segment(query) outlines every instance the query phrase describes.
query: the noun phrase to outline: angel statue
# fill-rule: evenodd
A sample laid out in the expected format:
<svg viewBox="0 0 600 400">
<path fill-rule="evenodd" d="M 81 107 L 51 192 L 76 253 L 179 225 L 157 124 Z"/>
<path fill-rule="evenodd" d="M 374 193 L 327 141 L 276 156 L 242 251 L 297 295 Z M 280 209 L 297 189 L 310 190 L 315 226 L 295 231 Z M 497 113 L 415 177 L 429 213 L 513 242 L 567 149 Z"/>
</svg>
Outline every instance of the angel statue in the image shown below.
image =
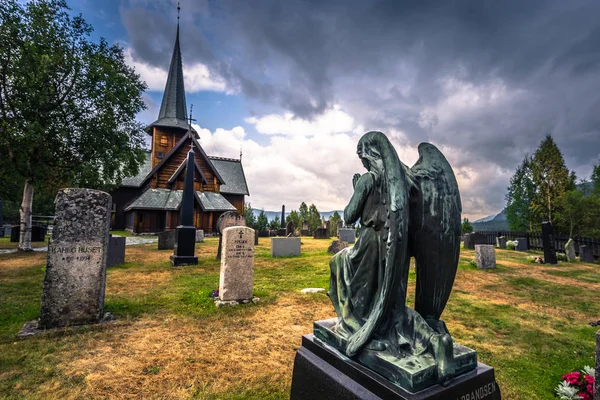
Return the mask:
<svg viewBox="0 0 600 400">
<path fill-rule="evenodd" d="M 353 176 L 354 192 L 344 212 L 344 220 L 350 225 L 360 220 L 361 229 L 355 245 L 339 252 L 330 260 L 331 276 L 329 294 L 338 318 L 315 322 L 315 336 L 409 391 L 419 390 L 437 383 L 446 384 L 456 376 L 477 366 L 476 352 L 453 342 L 444 322 L 440 318 L 450 294 L 456 274 L 460 247 L 461 219 L 461 201 L 455 176 L 448 162 L 436 147 L 428 143 L 421 143 L 418 147 L 420 158 L 411 169 L 400 161 L 394 148 L 386 136 L 381 132 L 371 131 L 362 136 L 357 147 L 357 154 L 368 172 Z M 408 277 L 411 257 L 415 257 L 416 273 L 415 309 L 406 306 Z"/>
</svg>

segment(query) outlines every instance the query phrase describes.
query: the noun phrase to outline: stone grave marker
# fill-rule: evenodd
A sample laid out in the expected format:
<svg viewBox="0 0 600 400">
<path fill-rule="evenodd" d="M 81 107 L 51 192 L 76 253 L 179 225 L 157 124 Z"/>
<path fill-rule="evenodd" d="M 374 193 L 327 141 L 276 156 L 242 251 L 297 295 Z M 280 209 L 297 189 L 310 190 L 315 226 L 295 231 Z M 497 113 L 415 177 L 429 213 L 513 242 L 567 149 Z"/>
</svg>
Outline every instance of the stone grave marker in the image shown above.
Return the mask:
<svg viewBox="0 0 600 400">
<path fill-rule="evenodd" d="M 553 234 L 553 228 L 551 222 L 542 222 L 542 235 L 544 255 L 544 263 L 547 264 L 556 265 L 557 263 L 556 251 Z"/>
<path fill-rule="evenodd" d="M 308 223 L 309 222 L 303 221 L 302 225 L 301 232 L 300 231 L 301 236 L 309 236 L 310 234 Z"/>
<path fill-rule="evenodd" d="M 217 221 L 217 231 L 219 235 L 219 242 L 217 255 L 217 259 L 221 260 L 222 248 L 222 238 L 223 232 L 226 228 L 234 226 L 245 226 L 246 224 L 244 216 L 235 211 L 227 211 L 220 216 Z"/>
<path fill-rule="evenodd" d="M 492 269 L 496 267 L 495 249 L 493 245 L 483 245 L 479 244 L 475 246 L 475 252 L 476 262 L 477 268 L 482 269 Z"/>
<path fill-rule="evenodd" d="M 330 235 L 329 237 L 328 232 L 326 228 L 316 228 L 313 234 L 313 238 L 316 239 L 329 239 Z"/>
<path fill-rule="evenodd" d="M 288 256 L 299 256 L 301 253 L 301 239 L 298 237 L 288 237 L 282 238 L 279 237 L 275 238 L 271 238 L 271 257 Z"/>
<path fill-rule="evenodd" d="M 254 258 L 254 229 L 243 226 L 226 227 L 223 231 L 223 246 L 221 262 L 219 289 L 219 297 L 217 301 L 217 306 L 243 303 L 247 303 L 253 300 Z"/>
<path fill-rule="evenodd" d="M 20 238 L 20 225 L 12 225 L 10 231 L 10 242 L 19 242 Z"/>
<path fill-rule="evenodd" d="M 327 220 L 325 223 L 325 227 L 327 231 L 327 236 L 328 238 L 331 237 L 331 221 Z"/>
<path fill-rule="evenodd" d="M 270 230 L 269 232 L 269 236 L 272 237 L 276 237 L 278 234 L 278 230 Z"/>
<path fill-rule="evenodd" d="M 528 238 L 518 238 L 515 240 L 519 243 L 518 244 L 516 248 L 517 251 L 527 251 L 529 247 L 528 246 Z"/>
<path fill-rule="evenodd" d="M 574 239 L 570 238 L 565 245 L 565 250 L 566 256 L 568 261 L 573 261 L 576 259 L 575 244 Z"/>
<path fill-rule="evenodd" d="M 287 224 L 286 229 L 286 236 L 290 236 L 291 233 L 291 236 L 295 236 L 295 227 L 293 221 L 291 221 Z"/>
<path fill-rule="evenodd" d="M 11 236 L 12 227 L 13 226 L 9 224 L 5 224 L 4 227 L 4 236 Z"/>
<path fill-rule="evenodd" d="M 580 261 L 585 262 L 592 263 L 594 262 L 594 258 L 591 247 L 586 245 L 581 245 L 579 246 L 580 256 Z"/>
<path fill-rule="evenodd" d="M 257 230 L 254 230 L 254 244 L 256 247 L 259 243 L 259 235 Z"/>
<path fill-rule="evenodd" d="M 269 237 L 270 235 L 270 231 L 267 229 L 263 230 L 258 231 L 258 233 L 259 237 Z"/>
<path fill-rule="evenodd" d="M 473 250 L 475 247 L 475 245 L 482 244 L 487 244 L 487 237 L 484 235 L 476 232 L 472 232 L 474 233 L 465 234 L 463 238 L 464 242 L 464 248 Z"/>
<path fill-rule="evenodd" d="M 31 227 L 32 231 L 31 240 L 33 242 L 44 242 L 47 231 L 47 227 L 41 226 L 36 225 Z"/>
<path fill-rule="evenodd" d="M 100 322 L 104 315 L 104 300 L 106 273 L 107 249 L 109 242 L 109 231 L 111 207 L 111 196 L 107 193 L 95 190 L 79 188 L 60 189 L 55 202 L 55 221 L 51 239 L 48 247 L 46 272 L 44 281 L 39 328 L 44 329 L 73 325 L 79 325 Z"/>
<path fill-rule="evenodd" d="M 342 228 L 338 231 L 339 235 L 339 240 L 345 242 L 350 243 L 354 243 L 355 241 L 355 229 L 349 228 Z"/>
<path fill-rule="evenodd" d="M 158 234 L 158 250 L 173 250 L 174 248 L 176 237 L 176 231 L 174 230 L 168 230 L 170 231 L 165 231 Z"/>
<path fill-rule="evenodd" d="M 501 249 L 506 249 L 507 238 L 506 240 L 506 238 L 502 236 L 503 237 L 497 237 L 496 240 L 496 246 Z"/>
<path fill-rule="evenodd" d="M 114 236 L 110 235 L 109 240 L 107 260 L 107 267 L 108 267 L 125 263 L 125 254 L 126 238 L 119 236 Z"/>
<path fill-rule="evenodd" d="M 204 231 L 201 229 L 197 229 L 196 232 L 195 238 L 195 242 L 198 243 L 204 242 Z"/>
</svg>

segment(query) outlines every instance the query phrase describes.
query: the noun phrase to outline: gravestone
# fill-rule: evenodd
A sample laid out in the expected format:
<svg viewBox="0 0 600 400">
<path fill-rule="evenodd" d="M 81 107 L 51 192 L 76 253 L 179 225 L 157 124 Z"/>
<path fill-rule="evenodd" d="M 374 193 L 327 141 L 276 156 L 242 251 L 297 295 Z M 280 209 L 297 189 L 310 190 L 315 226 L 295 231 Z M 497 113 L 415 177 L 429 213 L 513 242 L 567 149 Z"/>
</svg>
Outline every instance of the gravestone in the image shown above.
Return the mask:
<svg viewBox="0 0 600 400">
<path fill-rule="evenodd" d="M 244 216 L 235 211 L 227 211 L 220 216 L 217 221 L 217 231 L 219 235 L 219 242 L 217 255 L 217 259 L 221 260 L 222 248 L 222 234 L 225 229 L 229 227 L 236 226 L 245 226 L 246 224 Z"/>
<path fill-rule="evenodd" d="M 328 238 L 331 237 L 331 223 L 328 219 L 325 223 L 325 227 L 327 231 L 327 236 Z"/>
<path fill-rule="evenodd" d="M 225 302 L 233 301 L 238 302 L 251 301 L 253 297 L 254 259 L 254 229 L 243 226 L 235 226 L 225 228 L 222 233 L 223 241 L 223 255 L 221 259 L 221 263 L 219 289 L 219 300 Z"/>
<path fill-rule="evenodd" d="M 192 265 L 198 265 L 198 259 L 195 255 L 196 231 L 194 224 L 194 205 L 195 201 L 194 182 L 195 166 L 193 147 L 187 152 L 186 169 L 184 180 L 184 185 L 180 209 L 179 224 L 176 228 L 176 236 L 173 254 L 170 257 L 172 267 Z"/>
<path fill-rule="evenodd" d="M 176 231 L 174 230 L 168 230 L 170 231 L 165 231 L 158 234 L 158 250 L 173 250 L 174 248 L 176 237 Z"/>
<path fill-rule="evenodd" d="M 204 232 L 202 229 L 198 229 L 196 230 L 195 241 L 196 243 L 200 243 L 204 242 Z"/>
<path fill-rule="evenodd" d="M 270 230 L 269 232 L 269 236 L 272 237 L 276 237 L 278 234 L 278 230 Z"/>
<path fill-rule="evenodd" d="M 259 241 L 258 237 L 259 239 L 258 231 L 256 230 L 254 230 L 254 244 L 256 247 L 259 243 Z"/>
<path fill-rule="evenodd" d="M 342 221 L 338 221 L 337 224 L 337 231 L 339 236 L 339 233 L 340 229 L 344 228 L 343 227 L 343 225 Z"/>
<path fill-rule="evenodd" d="M 334 240 L 328 248 L 328 253 L 332 254 L 336 254 L 337 253 L 343 249 L 349 246 L 349 243 L 345 241 L 341 240 Z"/>
<path fill-rule="evenodd" d="M 110 235 L 109 240 L 107 260 L 107 267 L 108 267 L 125 263 L 125 254 L 126 238 L 119 236 L 114 236 Z"/>
<path fill-rule="evenodd" d="M 495 249 L 493 245 L 475 245 L 475 252 L 476 262 L 477 268 L 482 269 L 492 269 L 496 267 Z"/>
<path fill-rule="evenodd" d="M 463 235 L 464 244 L 464 248 L 467 249 L 471 249 L 471 250 L 475 249 L 475 245 L 482 244 L 487 244 L 487 238 L 485 235 L 475 232 Z"/>
<path fill-rule="evenodd" d="M 295 236 L 295 226 L 292 220 L 287 224 L 286 229 L 286 236 Z"/>
<path fill-rule="evenodd" d="M 330 237 L 326 228 L 316 228 L 313 234 L 313 238 L 316 239 L 329 239 Z"/>
<path fill-rule="evenodd" d="M 0 229 L 2 229 L 4 225 L 3 212 L 3 202 L 4 201 L 0 200 Z"/>
<path fill-rule="evenodd" d="M 309 227 L 308 222 L 304 221 L 303 220 L 302 227 L 301 229 L 304 230 L 309 230 Z"/>
<path fill-rule="evenodd" d="M 528 238 L 518 238 L 515 240 L 519 243 L 518 244 L 516 248 L 517 251 L 527 251 L 529 247 L 528 246 Z"/>
<path fill-rule="evenodd" d="M 19 242 L 20 240 L 20 225 L 12 225 L 11 229 L 10 230 L 10 238 L 11 236 L 10 242 Z"/>
<path fill-rule="evenodd" d="M 264 230 L 262 230 L 258 231 L 259 238 L 260 237 L 269 237 L 270 235 L 270 231 L 266 229 Z"/>
<path fill-rule="evenodd" d="M 568 261 L 573 261 L 576 259 L 575 244 L 574 239 L 570 238 L 565 245 L 565 250 L 566 256 Z"/>
<path fill-rule="evenodd" d="M 284 237 L 287 236 L 287 229 L 285 228 L 281 228 L 277 231 L 277 235 L 275 236 L 280 236 Z"/>
<path fill-rule="evenodd" d="M 596 358 L 595 367 L 594 396 L 594 400 L 600 400 L 600 329 L 596 334 L 596 353 L 595 360 Z"/>
<path fill-rule="evenodd" d="M 355 229 L 347 228 L 341 228 L 339 231 L 339 240 L 345 242 L 350 243 L 354 243 L 355 241 Z"/>
<path fill-rule="evenodd" d="M 507 239 L 504 237 L 497 237 L 496 240 L 496 246 L 501 249 L 506 249 L 506 247 Z"/>
<path fill-rule="evenodd" d="M 302 229 L 300 233 L 302 237 L 303 236 L 310 236 L 310 231 L 307 229 Z"/>
<path fill-rule="evenodd" d="M 47 230 L 47 227 L 35 225 L 31 227 L 32 231 L 31 240 L 33 242 L 44 242 Z"/>
<path fill-rule="evenodd" d="M 12 226 L 13 225 L 5 224 L 4 227 L 4 236 L 11 236 Z"/>
<path fill-rule="evenodd" d="M 282 205 L 282 208 L 280 220 L 280 225 L 282 229 L 285 225 L 286 218 L 285 217 L 285 205 Z"/>
<path fill-rule="evenodd" d="M 271 257 L 288 256 L 299 256 L 301 253 L 301 239 L 298 237 L 289 237 L 281 238 L 271 238 Z"/>
<path fill-rule="evenodd" d="M 591 247 L 586 245 L 581 245 L 579 246 L 580 256 L 580 261 L 585 262 L 592 263 L 594 262 L 594 258 Z"/>
<path fill-rule="evenodd" d="M 111 196 L 107 193 L 95 190 L 78 188 L 60 189 L 55 202 L 55 220 L 47 255 L 47 264 L 42 297 L 41 312 L 38 328 L 45 329 L 73 325 L 79 325 L 99 322 L 104 316 L 104 300 L 111 206 Z"/>
<path fill-rule="evenodd" d="M 544 263 L 547 264 L 556 265 L 557 263 L 556 251 L 553 233 L 553 228 L 551 222 L 542 222 L 542 235 L 544 255 Z"/>
</svg>

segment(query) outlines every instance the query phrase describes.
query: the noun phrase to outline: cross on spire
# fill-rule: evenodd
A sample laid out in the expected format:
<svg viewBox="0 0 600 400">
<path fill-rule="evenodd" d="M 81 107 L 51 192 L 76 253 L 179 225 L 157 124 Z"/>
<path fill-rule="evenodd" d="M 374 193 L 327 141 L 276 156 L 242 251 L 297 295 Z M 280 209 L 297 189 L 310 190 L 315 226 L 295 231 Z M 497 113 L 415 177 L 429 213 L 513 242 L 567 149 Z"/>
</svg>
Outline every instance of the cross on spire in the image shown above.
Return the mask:
<svg viewBox="0 0 600 400">
<path fill-rule="evenodd" d="M 178 0 L 177 6 L 177 10 L 178 14 L 177 19 L 179 24 L 180 14 L 180 3 Z"/>
</svg>

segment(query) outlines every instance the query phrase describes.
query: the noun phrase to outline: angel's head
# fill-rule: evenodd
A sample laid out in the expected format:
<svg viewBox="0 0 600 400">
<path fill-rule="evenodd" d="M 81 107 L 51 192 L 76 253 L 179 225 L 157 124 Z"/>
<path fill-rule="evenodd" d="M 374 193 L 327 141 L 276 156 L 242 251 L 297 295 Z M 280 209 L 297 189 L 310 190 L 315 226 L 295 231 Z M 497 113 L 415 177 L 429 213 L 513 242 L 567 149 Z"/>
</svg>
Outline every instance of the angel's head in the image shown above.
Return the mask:
<svg viewBox="0 0 600 400">
<path fill-rule="evenodd" d="M 368 171 L 374 172 L 380 175 L 384 173 L 384 158 L 383 154 L 387 153 L 383 147 L 390 144 L 389 142 L 383 133 L 375 131 L 371 131 L 362 136 L 357 145 L 357 154 L 363 164 Z"/>
</svg>

